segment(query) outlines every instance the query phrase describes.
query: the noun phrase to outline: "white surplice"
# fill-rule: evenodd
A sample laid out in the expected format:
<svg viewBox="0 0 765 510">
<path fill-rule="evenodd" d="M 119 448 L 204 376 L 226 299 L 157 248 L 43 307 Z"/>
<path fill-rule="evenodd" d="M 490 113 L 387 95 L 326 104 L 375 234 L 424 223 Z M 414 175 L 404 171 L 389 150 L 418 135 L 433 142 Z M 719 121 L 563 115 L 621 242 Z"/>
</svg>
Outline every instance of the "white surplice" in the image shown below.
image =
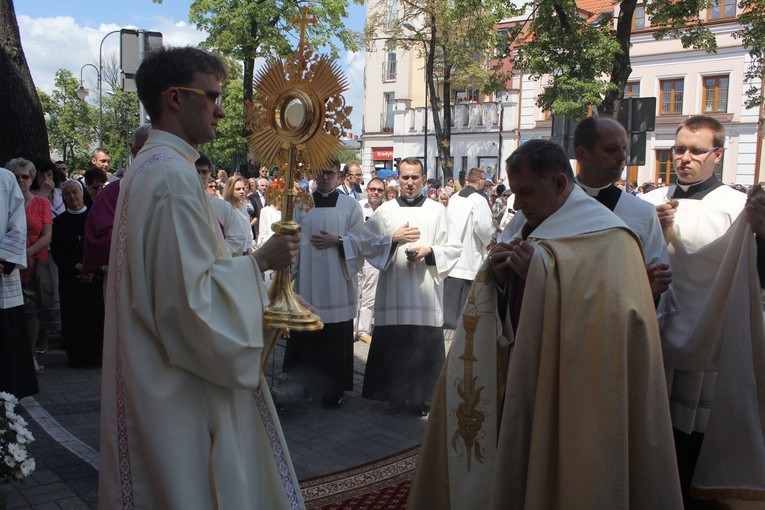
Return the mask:
<svg viewBox="0 0 765 510">
<path fill-rule="evenodd" d="M 448 276 L 472 281 L 488 254 L 487 248 L 490 242 L 494 230 L 491 211 L 484 197 L 479 192 L 474 192 L 466 196 L 458 194 L 451 196 L 447 210 L 461 240 L 463 247 L 459 260 Z"/>
<path fill-rule="evenodd" d="M 461 248 L 458 235 L 443 205 L 433 200 L 425 199 L 420 206 L 404 207 L 399 204 L 399 199 L 385 202 L 373 213 L 365 224 L 364 256 L 381 271 L 378 281 L 374 313 L 375 326 L 407 324 L 436 327 L 443 327 L 443 282 L 458 260 Z M 405 223 L 420 230 L 420 240 L 410 243 L 401 243 L 391 249 L 392 234 Z M 427 265 L 424 259 L 412 264 L 407 263 L 405 249 L 420 246 L 430 246 L 436 265 Z"/>
<path fill-rule="evenodd" d="M 12 172 L 4 168 L 0 168 L 0 211 L 4 211 L 0 216 L 0 260 L 16 264 L 16 268 L 8 274 L 0 271 L 0 310 L 12 308 L 23 305 L 23 297 L 19 269 L 26 268 L 27 259 L 26 254 L 26 248 L 27 226 L 23 195 Z"/>
<path fill-rule="evenodd" d="M 298 208 L 295 212 L 295 222 L 301 226 L 300 259 L 293 267 L 298 272 L 294 284 L 295 291 L 314 306 L 323 322 L 328 323 L 336 323 L 352 320 L 356 315 L 358 303 L 358 283 L 357 274 L 363 263 L 363 257 L 359 244 L 364 221 L 358 201 L 347 195 L 338 192 L 336 207 L 314 207 L 306 211 Z M 343 240 L 344 258 L 338 248 L 316 249 L 311 245 L 311 236 L 320 234 L 321 231 L 341 236 Z"/>
<path fill-rule="evenodd" d="M 274 233 L 271 227 L 273 223 L 281 221 L 281 211 L 272 205 L 267 205 L 261 209 L 258 223 L 258 235 L 256 241 L 256 249 L 264 245 L 267 241 Z"/>
<path fill-rule="evenodd" d="M 620 190 L 619 198 L 612 212 L 625 222 L 630 229 L 635 233 L 640 241 L 646 265 L 661 263 L 670 263 L 660 223 L 654 207 L 646 201 Z M 595 197 L 599 191 L 612 185 L 601 188 L 592 188 L 584 185 L 577 178 L 576 183 L 591 197 Z"/>
<path fill-rule="evenodd" d="M 262 311 L 267 302 L 258 267 L 252 257 L 231 257 L 208 199 L 204 195 L 194 165 L 199 153 L 176 135 L 153 129 L 144 147 L 128 171 L 118 198 L 108 277 L 102 384 L 99 508 L 185 509 L 297 509 L 305 507 L 281 429 L 261 368 L 275 335 L 262 326 Z"/>
<path fill-rule="evenodd" d="M 679 199 L 672 229 L 665 232 L 673 269 L 673 292 L 676 297 L 675 308 L 661 327 L 665 363 L 667 368 L 673 426 L 687 434 L 697 430 L 705 434 L 692 482 L 692 494 L 717 499 L 752 500 L 765 501 L 765 382 L 765 329 L 762 315 L 763 303 L 756 265 L 756 248 L 753 234 L 741 212 L 747 196 L 727 186 L 718 186 L 701 199 Z M 675 192 L 672 186 L 646 194 L 643 198 L 655 204 L 663 203 Z"/>
<path fill-rule="evenodd" d="M 231 254 L 235 256 L 239 256 L 246 251 L 247 247 L 249 224 L 246 229 L 240 215 L 229 202 L 220 197 L 215 196 L 207 193 L 207 199 L 211 204 L 217 220 L 223 232 L 226 244 Z M 253 237 L 251 231 L 249 237 Z"/>
<path fill-rule="evenodd" d="M 676 273 L 671 287 L 672 301 L 663 300 L 658 311 L 661 316 L 661 331 L 666 353 L 673 359 L 667 362 L 667 377 L 670 394 L 670 405 L 674 428 L 689 434 L 694 431 L 705 432 L 715 391 L 716 369 L 695 363 L 690 355 L 693 347 L 684 347 L 685 355 L 674 357 L 667 347 L 682 343 L 678 339 L 687 338 L 694 329 L 699 307 L 689 307 L 688 297 L 700 296 L 699 291 L 709 286 L 715 278 L 713 269 L 708 268 L 705 273 L 696 272 L 679 278 Z M 747 196 L 727 186 L 719 186 L 700 199 L 679 199 L 672 228 L 673 238 L 682 244 L 685 252 L 693 253 L 724 235 L 743 209 Z M 676 185 L 654 190 L 640 197 L 653 205 L 665 204 L 675 192 Z M 667 242 L 672 268 L 675 272 L 688 263 L 688 259 L 683 256 Z"/>
</svg>

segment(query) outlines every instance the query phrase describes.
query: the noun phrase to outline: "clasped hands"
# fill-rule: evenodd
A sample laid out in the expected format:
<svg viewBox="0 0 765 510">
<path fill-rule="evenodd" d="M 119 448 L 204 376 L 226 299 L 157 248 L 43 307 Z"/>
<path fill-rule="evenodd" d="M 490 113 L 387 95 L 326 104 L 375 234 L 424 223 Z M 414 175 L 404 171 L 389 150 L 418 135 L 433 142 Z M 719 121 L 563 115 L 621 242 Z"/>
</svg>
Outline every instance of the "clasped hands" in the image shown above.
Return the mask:
<svg viewBox="0 0 765 510">
<path fill-rule="evenodd" d="M 502 242 L 495 245 L 489 253 L 489 264 L 496 281 L 503 283 L 507 281 L 510 275 L 508 271 L 512 271 L 525 281 L 527 276 L 534 250 L 531 244 L 525 240 L 520 242 L 511 244 Z"/>
<path fill-rule="evenodd" d="M 419 240 L 422 235 L 418 227 L 410 227 L 408 221 L 393 233 L 392 240 L 393 243 L 400 243 L 402 244 L 413 243 Z M 432 251 L 432 248 L 428 246 L 415 246 L 406 248 L 407 261 L 412 263 L 423 259 L 429 255 Z"/>
</svg>

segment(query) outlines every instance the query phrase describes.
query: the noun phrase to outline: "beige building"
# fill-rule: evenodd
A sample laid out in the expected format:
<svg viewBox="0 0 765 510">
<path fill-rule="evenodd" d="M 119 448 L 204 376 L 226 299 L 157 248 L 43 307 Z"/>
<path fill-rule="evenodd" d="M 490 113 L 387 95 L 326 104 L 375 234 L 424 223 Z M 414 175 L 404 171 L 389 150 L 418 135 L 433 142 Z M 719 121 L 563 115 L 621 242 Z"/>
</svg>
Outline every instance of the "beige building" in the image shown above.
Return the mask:
<svg viewBox="0 0 765 510">
<path fill-rule="evenodd" d="M 726 152 L 717 174 L 726 183 L 752 184 L 755 173 L 758 109 L 747 109 L 745 91 L 752 85 L 743 79 L 750 57 L 733 34 L 740 27 L 735 19 L 738 14 L 735 2 L 718 0 L 718 6 L 699 12 L 717 38 L 718 52 L 713 54 L 683 48 L 678 40 L 655 40 L 650 22 L 645 16 L 643 6 L 638 6 L 632 39 L 632 72 L 626 92 L 629 97 L 656 97 L 656 129 L 647 135 L 646 160 L 644 165 L 629 168 L 629 179 L 640 182 L 674 182 L 670 153 L 676 126 L 687 116 L 703 113 L 717 117 L 726 127 Z M 416 52 L 385 49 L 386 33 L 381 33 L 375 42 L 375 48 L 367 53 L 365 76 L 365 110 L 362 155 L 364 170 L 393 167 L 393 158 L 412 156 L 423 158 L 429 176 L 440 176 L 431 111 L 426 121 L 424 62 Z M 516 72 L 506 91 L 497 95 L 483 96 L 472 90 L 452 91 L 452 151 L 455 178 L 459 171 L 478 166 L 496 175 L 503 160 L 521 143 L 529 139 L 551 137 L 551 119 L 535 105 L 535 99 L 545 85 L 545 80 L 532 81 Z M 396 0 L 370 0 L 367 10 L 382 9 L 387 16 L 398 16 Z M 579 1 L 582 9 L 614 11 L 614 21 L 620 7 L 608 1 Z"/>
</svg>

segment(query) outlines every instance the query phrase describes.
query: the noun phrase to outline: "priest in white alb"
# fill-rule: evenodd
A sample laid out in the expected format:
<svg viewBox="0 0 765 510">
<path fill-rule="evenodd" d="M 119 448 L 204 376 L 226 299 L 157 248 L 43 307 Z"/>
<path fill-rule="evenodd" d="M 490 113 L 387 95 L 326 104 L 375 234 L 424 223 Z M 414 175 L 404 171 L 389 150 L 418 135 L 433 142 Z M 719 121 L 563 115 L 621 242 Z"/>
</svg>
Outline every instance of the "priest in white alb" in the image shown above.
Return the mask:
<svg viewBox="0 0 765 510">
<path fill-rule="evenodd" d="M 288 450 L 262 370 L 277 333 L 264 327 L 262 313 L 268 301 L 261 275 L 262 270 L 285 267 L 297 256 L 298 236 L 276 236 L 254 255 L 232 257 L 196 172 L 197 146 L 214 140 L 216 124 L 225 116 L 221 103 L 221 82 L 227 75 L 222 58 L 192 47 L 157 50 L 146 56 L 136 74 L 138 94 L 153 122 L 150 136 L 123 179 L 117 203 L 108 274 L 102 379 L 99 509 L 298 509 L 305 508 Z"/>
<path fill-rule="evenodd" d="M 335 159 L 316 177 L 317 189 L 312 195 L 313 205 L 308 211 L 296 206 L 295 220 L 301 227 L 302 235 L 298 263 L 292 268 L 296 275 L 293 288 L 312 304 L 324 324 L 323 330 L 314 331 L 293 331 L 286 345 L 284 369 L 288 376 L 290 392 L 299 392 L 300 397 L 315 399 L 330 408 L 340 406 L 344 391 L 353 391 L 353 323 L 358 307 L 358 272 L 364 262 L 360 247 L 360 240 L 364 221 L 359 201 L 336 190 L 340 177 L 340 163 Z"/>
<path fill-rule="evenodd" d="M 467 510 L 502 509 L 546 510 L 561 509 L 677 509 L 682 507 L 654 306 L 638 240 L 620 219 L 588 196 L 575 183 L 565 151 L 552 141 L 530 140 L 507 159 L 508 182 L 515 193 L 515 217 L 477 275 L 438 384 L 407 506 L 411 509 Z"/>
<path fill-rule="evenodd" d="M 444 359 L 443 312 L 443 282 L 458 260 L 461 248 L 458 236 L 444 206 L 420 194 L 424 176 L 421 162 L 415 158 L 405 158 L 399 164 L 399 182 L 402 195 L 395 200 L 385 201 L 365 223 L 364 255 L 380 270 L 374 307 L 375 335 L 370 350 L 366 367 L 362 397 L 389 402 L 390 412 L 407 411 L 422 415 L 428 414 L 432 392 Z"/>
<path fill-rule="evenodd" d="M 675 143 L 671 150 L 677 183 L 648 193 L 641 197 L 654 205 L 661 223 L 673 270 L 672 301 L 659 304 L 663 316 L 661 330 L 680 478 L 686 508 L 708 508 L 707 499 L 735 510 L 765 508 L 765 327 L 763 323 L 762 285 L 765 274 L 765 233 L 762 189 L 754 188 L 748 197 L 723 183 L 714 173 L 722 162 L 726 138 L 723 125 L 713 116 L 693 116 L 683 121 L 676 130 Z"/>
<path fill-rule="evenodd" d="M 467 298 L 468 293 L 478 270 L 486 259 L 494 230 L 491 210 L 482 192 L 486 181 L 484 169 L 471 168 L 466 175 L 466 187 L 450 198 L 447 210 L 458 234 L 463 247 L 457 264 L 446 279 L 444 285 L 445 315 L 444 328 L 454 330 Z"/>
</svg>

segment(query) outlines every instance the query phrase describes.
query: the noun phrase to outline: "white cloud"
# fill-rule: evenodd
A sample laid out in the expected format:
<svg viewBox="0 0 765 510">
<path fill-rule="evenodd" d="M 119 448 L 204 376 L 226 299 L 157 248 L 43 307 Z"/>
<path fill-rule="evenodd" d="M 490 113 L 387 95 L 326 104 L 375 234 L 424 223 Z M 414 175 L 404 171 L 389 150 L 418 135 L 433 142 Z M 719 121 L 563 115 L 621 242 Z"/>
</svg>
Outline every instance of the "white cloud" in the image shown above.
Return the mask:
<svg viewBox="0 0 765 510">
<path fill-rule="evenodd" d="M 82 69 L 84 64 L 94 64 L 97 68 L 99 61 L 99 47 L 103 41 L 103 60 L 119 53 L 119 35 L 115 33 L 103 39 L 109 32 L 117 31 L 121 28 L 140 28 L 136 25 L 121 26 L 114 24 L 101 24 L 96 27 L 78 25 L 72 17 L 64 16 L 34 18 L 24 15 L 17 15 L 22 45 L 36 87 L 48 92 L 53 91 L 56 71 L 63 68 L 71 71 L 78 78 L 81 70 L 86 85 L 96 83 L 96 71 L 89 67 Z M 142 29 L 162 32 L 164 44 L 176 46 L 187 45 L 195 45 L 204 40 L 205 34 L 189 24 L 164 17 L 159 17 L 140 21 Z"/>
<path fill-rule="evenodd" d="M 167 17 L 144 17 L 134 16 L 131 20 L 134 24 L 122 26 L 113 23 L 90 26 L 79 24 L 71 16 L 35 17 L 19 14 L 17 18 L 21 35 L 22 46 L 36 87 L 47 92 L 53 91 L 56 71 L 63 68 L 72 72 L 79 79 L 81 70 L 85 87 L 94 91 L 97 86 L 97 75 L 92 67 L 82 67 L 86 64 L 99 65 L 99 47 L 103 41 L 103 61 L 119 54 L 119 35 L 115 33 L 103 39 L 110 32 L 125 28 L 141 28 L 162 33 L 165 46 L 197 45 L 206 38 L 206 34 L 196 29 L 193 25 Z M 341 57 L 341 63 L 349 83 L 349 89 L 344 93 L 346 104 L 353 107 L 351 118 L 353 134 L 361 136 L 364 99 L 364 74 L 365 52 L 349 52 Z M 95 93 L 88 100 L 95 100 Z"/>
</svg>

